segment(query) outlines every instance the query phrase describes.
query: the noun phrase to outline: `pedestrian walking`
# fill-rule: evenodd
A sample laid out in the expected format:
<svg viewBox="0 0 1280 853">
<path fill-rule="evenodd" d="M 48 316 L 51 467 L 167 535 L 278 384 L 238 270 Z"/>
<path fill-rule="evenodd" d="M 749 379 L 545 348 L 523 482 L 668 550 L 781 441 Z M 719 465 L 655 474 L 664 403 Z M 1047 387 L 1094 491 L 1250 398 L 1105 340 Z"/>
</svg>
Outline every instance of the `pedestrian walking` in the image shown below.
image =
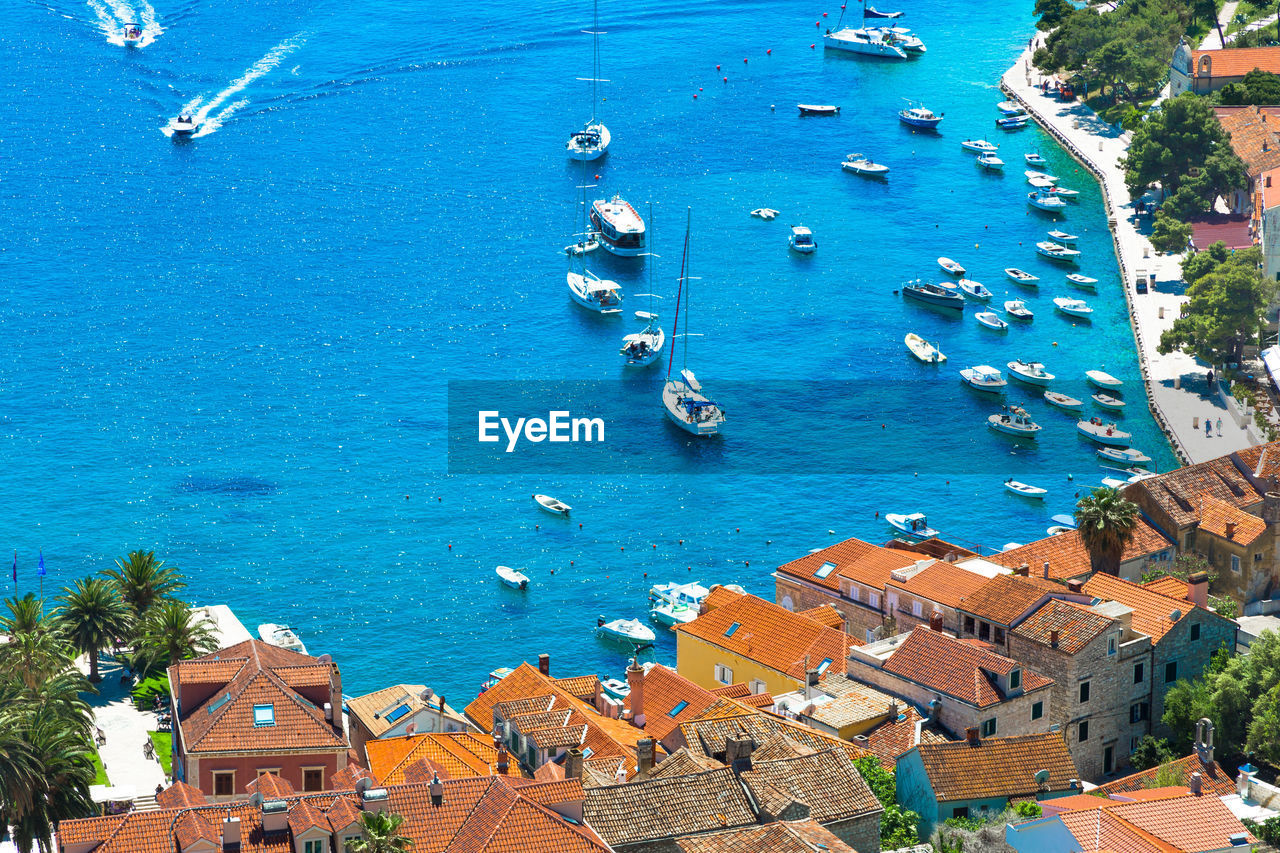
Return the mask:
<svg viewBox="0 0 1280 853">
<path fill-rule="evenodd" d="M 1206 437 L 1212 437 L 1212 423 L 1210 418 L 1206 418 L 1205 423 L 1205 429 Z"/>
<path fill-rule="evenodd" d="M 1216 421 L 1216 428 L 1218 436 L 1222 436 L 1222 420 L 1219 416 Z"/>
</svg>

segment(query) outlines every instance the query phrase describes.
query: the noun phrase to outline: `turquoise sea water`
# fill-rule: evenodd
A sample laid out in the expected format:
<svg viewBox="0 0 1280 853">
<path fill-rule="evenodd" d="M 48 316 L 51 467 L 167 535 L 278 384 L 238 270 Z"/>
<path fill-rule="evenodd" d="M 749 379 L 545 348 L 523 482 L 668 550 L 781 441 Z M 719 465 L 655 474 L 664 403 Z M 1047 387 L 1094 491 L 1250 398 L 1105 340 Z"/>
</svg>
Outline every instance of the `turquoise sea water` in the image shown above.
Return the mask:
<svg viewBox="0 0 1280 853">
<path fill-rule="evenodd" d="M 1141 400 L 1131 334 L 1097 185 L 1038 130 L 996 131 L 997 81 L 1031 34 L 1030 2 L 898 3 L 930 50 L 902 65 L 822 53 L 816 21 L 839 8 L 773 1 L 602 3 L 604 119 L 615 140 L 588 180 L 654 211 L 655 288 L 669 333 L 686 207 L 693 210 L 690 365 L 730 414 L 723 438 L 695 443 L 664 420 L 658 399 L 665 366 L 626 375 L 616 351 L 643 299 L 629 299 L 625 318 L 594 318 L 570 303 L 563 279 L 582 171 L 563 157 L 563 138 L 589 114 L 589 3 L 439 4 L 153 0 L 155 7 L 45 0 L 17 5 L 0 37 L 0 217 L 0 341 L 0 547 L 18 550 L 20 591 L 36 588 L 35 555 L 44 550 L 47 592 L 135 547 L 154 549 L 190 574 L 193 601 L 229 603 L 247 625 L 283 621 L 341 663 L 350 694 L 395 681 L 427 682 L 461 704 L 491 668 L 550 651 L 555 673 L 618 672 L 624 657 L 592 636 L 596 616 L 644 618 L 648 585 L 667 579 L 737 582 L 771 599 L 774 566 L 849 535 L 880 542 L 890 532 L 875 513 L 924 510 L 949 539 L 992 546 L 1033 539 L 1105 472 L 1069 417 L 1020 387 L 1009 391 L 1046 428 L 1038 443 L 1023 446 L 985 428 L 995 401 L 960 385 L 960 367 L 1038 358 L 1080 397 L 1083 370 L 1100 366 L 1129 380 L 1124 427 L 1164 470 L 1174 461 Z M 1033 324 L 1000 334 L 904 301 L 894 293 L 906 279 L 939 277 L 936 256 L 955 257 L 1002 302 L 1016 289 L 999 271 L 1012 264 L 1042 275 Z M 488 393 L 535 416 L 564 397 L 606 418 L 606 446 L 547 457 L 478 452 L 472 419 Z M 1102 280 L 1096 297 L 1066 287 L 1061 270 L 1032 252 L 1052 221 L 1026 208 L 1022 153 L 1036 147 L 1080 197 L 1062 224 L 1082 237 L 1083 272 Z M 588 266 L 633 294 L 650 292 L 646 263 L 595 255 Z M 939 135 L 912 134 L 894 119 L 904 96 L 946 113 Z M 999 140 L 1007 174 L 983 174 L 958 145 L 968 135 Z M 183 106 L 205 111 L 213 131 L 182 145 L 161 132 Z M 155 18 L 154 41 L 138 51 L 110 43 L 123 17 Z M 938 341 L 950 360 L 939 369 L 914 363 L 901 343 L 908 330 Z M 893 168 L 886 183 L 842 173 L 838 163 L 857 150 Z M 1091 325 L 1075 326 L 1051 308 L 1057 295 L 1083 295 L 1097 310 Z M 787 224 L 812 226 L 820 249 L 808 259 L 787 252 Z M 1043 507 L 1004 493 L 1000 483 L 1011 475 L 1052 490 Z M 497 585 L 497 563 L 524 567 L 535 581 L 523 595 Z M 529 494 L 551 493 L 575 506 L 571 521 L 537 511 Z M 798 118 L 797 102 L 842 104 L 838 119 Z M 760 205 L 783 211 L 771 224 L 747 216 Z M 655 654 L 670 661 L 675 644 L 663 635 Z"/>
</svg>

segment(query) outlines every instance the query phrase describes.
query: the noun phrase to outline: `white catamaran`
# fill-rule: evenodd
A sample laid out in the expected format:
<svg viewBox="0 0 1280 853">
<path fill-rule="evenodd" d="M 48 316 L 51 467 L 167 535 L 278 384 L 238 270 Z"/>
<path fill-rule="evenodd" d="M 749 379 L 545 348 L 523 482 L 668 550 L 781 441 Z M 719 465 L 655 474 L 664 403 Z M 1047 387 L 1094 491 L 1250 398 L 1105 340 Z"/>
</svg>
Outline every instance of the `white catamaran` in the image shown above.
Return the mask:
<svg viewBox="0 0 1280 853">
<path fill-rule="evenodd" d="M 695 435 L 708 436 L 717 434 L 726 417 L 719 405 L 704 395 L 702 387 L 691 370 L 687 369 L 687 343 L 689 334 L 686 330 L 683 334 L 683 347 L 682 368 L 676 378 L 672 378 L 671 371 L 674 358 L 674 349 L 669 359 L 667 378 L 663 390 L 663 404 L 668 417 L 680 428 Z M 691 217 L 690 209 L 686 230 L 675 316 L 673 322 L 673 336 L 680 336 L 679 327 L 681 300 L 683 295 L 686 325 L 688 329 L 689 282 L 695 280 L 688 275 L 688 263 Z"/>
</svg>

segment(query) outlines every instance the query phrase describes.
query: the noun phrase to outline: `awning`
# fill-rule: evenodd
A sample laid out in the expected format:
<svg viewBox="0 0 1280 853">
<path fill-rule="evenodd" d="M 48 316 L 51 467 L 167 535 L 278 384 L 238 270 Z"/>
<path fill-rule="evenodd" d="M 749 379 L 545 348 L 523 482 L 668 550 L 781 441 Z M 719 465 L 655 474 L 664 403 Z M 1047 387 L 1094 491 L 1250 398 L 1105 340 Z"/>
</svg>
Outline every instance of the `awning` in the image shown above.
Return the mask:
<svg viewBox="0 0 1280 853">
<path fill-rule="evenodd" d="M 89 789 L 92 801 L 96 803 L 133 801 L 137 796 L 137 792 L 134 786 L 123 785 L 117 786 L 91 785 Z"/>
<path fill-rule="evenodd" d="M 1266 370 L 1273 384 L 1280 388 L 1280 344 L 1269 348 L 1261 352 L 1261 357 Z"/>
</svg>

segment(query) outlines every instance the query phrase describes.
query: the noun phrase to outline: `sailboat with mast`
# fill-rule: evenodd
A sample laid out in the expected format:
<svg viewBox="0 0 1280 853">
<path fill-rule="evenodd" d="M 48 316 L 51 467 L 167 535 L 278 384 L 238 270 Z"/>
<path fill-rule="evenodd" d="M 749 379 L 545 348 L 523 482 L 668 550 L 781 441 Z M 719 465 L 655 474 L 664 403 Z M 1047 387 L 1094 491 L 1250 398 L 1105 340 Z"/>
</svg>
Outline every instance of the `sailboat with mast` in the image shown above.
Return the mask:
<svg viewBox="0 0 1280 853">
<path fill-rule="evenodd" d="M 566 152 L 571 159 L 583 161 L 593 161 L 606 154 L 611 141 L 611 136 L 607 127 L 597 119 L 596 109 L 599 102 L 598 93 L 598 83 L 609 82 L 600 78 L 600 58 L 598 12 L 598 0 L 593 3 L 593 25 L 591 31 L 583 31 L 593 36 L 593 47 L 591 77 L 577 79 L 592 82 L 592 108 L 591 117 L 581 130 L 573 132 L 566 144 Z"/>
<path fill-rule="evenodd" d="M 665 344 L 665 334 L 658 322 L 659 316 L 654 310 L 653 300 L 659 297 L 653 291 L 653 280 L 654 264 L 649 262 L 649 285 L 650 293 L 637 295 L 649 297 L 649 311 L 635 311 L 635 317 L 647 324 L 640 332 L 624 336 L 620 354 L 626 358 L 626 365 L 634 367 L 646 367 L 656 362 Z M 653 223 L 652 205 L 649 205 L 649 222 L 651 228 Z M 658 257 L 653 253 L 648 251 L 647 256 Z"/>
<path fill-rule="evenodd" d="M 687 362 L 689 283 L 695 279 L 688 275 L 689 268 L 688 264 L 691 220 L 690 208 L 686 229 L 675 315 L 673 322 L 673 336 L 683 337 L 682 369 L 676 377 L 672 378 L 674 348 L 669 358 L 668 371 L 663 390 L 663 404 L 668 417 L 679 427 L 694 435 L 708 436 L 717 434 L 725 420 L 725 414 L 718 404 L 708 398 L 692 371 L 687 368 Z M 682 298 L 687 329 L 682 335 L 678 332 Z"/>
<path fill-rule="evenodd" d="M 894 27 L 870 28 L 866 25 L 867 10 L 864 3 L 862 10 L 863 19 L 861 27 L 841 28 L 845 7 L 841 6 L 842 10 L 835 31 L 828 30 L 823 36 L 824 49 L 832 49 L 902 60 L 908 59 L 910 49 L 914 52 L 918 39 L 908 47 L 908 42 Z"/>
<path fill-rule="evenodd" d="M 598 250 L 601 244 L 598 238 L 598 234 L 592 230 L 588 223 L 587 214 L 587 190 L 595 187 L 587 182 L 587 168 L 585 160 L 583 166 L 583 183 L 578 187 L 582 192 L 580 205 L 581 215 L 580 227 L 575 236 L 576 242 L 565 247 L 564 251 L 570 255 L 582 255 Z"/>
</svg>

